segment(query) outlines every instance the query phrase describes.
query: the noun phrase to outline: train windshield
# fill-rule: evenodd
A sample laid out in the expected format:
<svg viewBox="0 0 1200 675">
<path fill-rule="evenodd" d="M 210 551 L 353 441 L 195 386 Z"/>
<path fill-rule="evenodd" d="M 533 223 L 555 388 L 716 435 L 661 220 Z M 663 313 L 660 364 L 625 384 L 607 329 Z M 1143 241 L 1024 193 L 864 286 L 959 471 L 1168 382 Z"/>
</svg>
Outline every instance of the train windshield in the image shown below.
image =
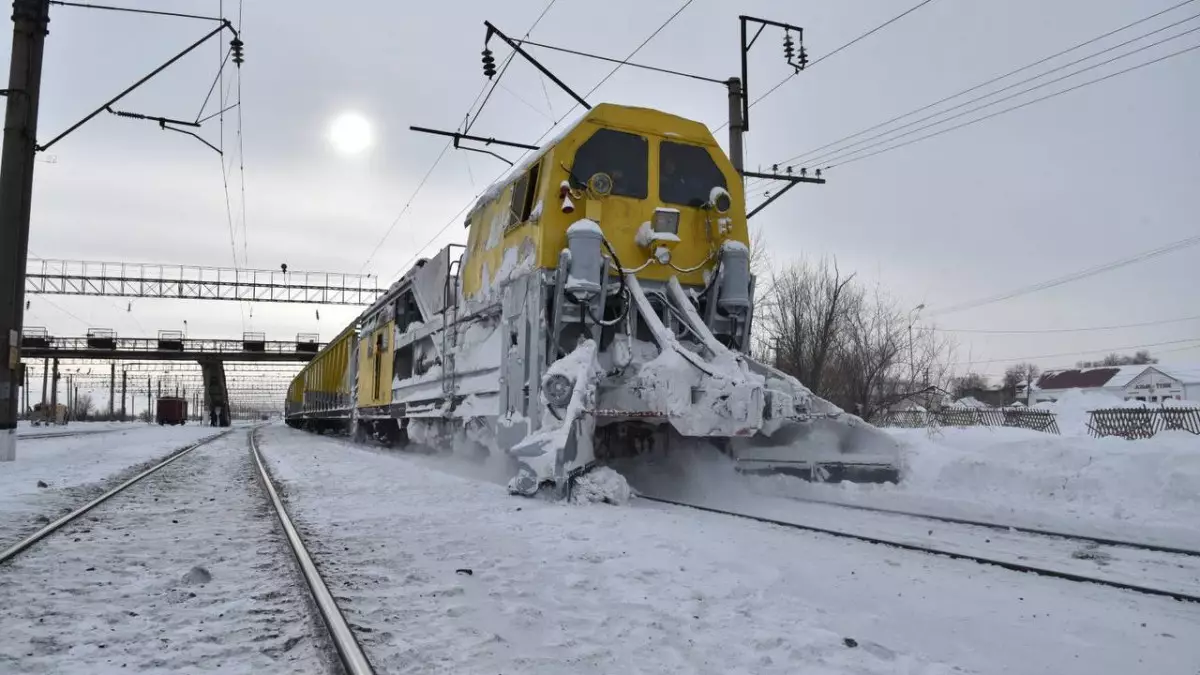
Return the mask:
<svg viewBox="0 0 1200 675">
<path fill-rule="evenodd" d="M 659 197 L 662 202 L 701 208 L 708 200 L 711 190 L 716 187 L 728 188 L 725 177 L 704 147 L 667 141 L 663 141 L 660 146 L 660 178 Z"/>
<path fill-rule="evenodd" d="M 598 129 L 576 152 L 574 164 L 570 170 L 573 186 L 580 189 L 596 173 L 607 173 L 612 179 L 612 195 L 643 199 L 648 196 L 648 142 L 644 136 L 608 129 Z"/>
</svg>

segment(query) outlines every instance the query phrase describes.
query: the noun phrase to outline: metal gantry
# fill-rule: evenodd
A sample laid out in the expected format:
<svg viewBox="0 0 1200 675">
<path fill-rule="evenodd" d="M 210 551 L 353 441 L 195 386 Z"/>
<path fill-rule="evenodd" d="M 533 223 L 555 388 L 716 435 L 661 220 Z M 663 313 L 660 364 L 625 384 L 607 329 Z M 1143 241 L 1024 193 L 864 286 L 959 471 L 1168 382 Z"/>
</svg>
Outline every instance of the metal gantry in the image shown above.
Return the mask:
<svg viewBox="0 0 1200 675">
<path fill-rule="evenodd" d="M 24 290 L 30 294 L 40 294 L 269 302 L 344 305 L 370 305 L 387 289 L 378 287 L 378 278 L 372 275 L 317 272 L 287 271 L 285 265 L 278 270 L 238 269 L 221 267 L 44 259 L 28 259 Z"/>
<path fill-rule="evenodd" d="M 308 361 L 323 347 L 324 343 L 296 340 L 280 341 L 249 339 L 189 338 L 165 341 L 160 338 L 119 337 L 111 333 L 92 329 L 87 337 L 62 337 L 28 333 L 22 336 L 20 355 L 24 358 L 91 359 L 112 360 L 217 361 L 267 362 Z"/>
</svg>

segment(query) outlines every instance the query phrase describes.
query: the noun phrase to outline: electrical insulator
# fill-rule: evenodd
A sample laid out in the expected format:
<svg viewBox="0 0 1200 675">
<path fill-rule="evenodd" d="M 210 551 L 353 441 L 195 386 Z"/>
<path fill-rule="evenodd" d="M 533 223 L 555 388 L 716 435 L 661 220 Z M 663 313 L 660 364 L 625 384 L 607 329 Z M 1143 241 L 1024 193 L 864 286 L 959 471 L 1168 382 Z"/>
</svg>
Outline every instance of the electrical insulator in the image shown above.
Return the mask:
<svg viewBox="0 0 1200 675">
<path fill-rule="evenodd" d="M 802 167 L 800 170 L 800 174 L 802 177 L 807 176 L 807 168 Z"/>
<path fill-rule="evenodd" d="M 232 56 L 232 60 L 238 68 L 244 61 L 243 47 L 244 43 L 238 38 L 236 37 L 230 41 Z"/>
<path fill-rule="evenodd" d="M 794 43 L 790 33 L 785 31 L 785 35 L 783 44 L 785 56 L 785 60 L 790 62 L 795 54 L 794 47 Z"/>
<path fill-rule="evenodd" d="M 801 69 L 805 68 L 808 64 L 808 56 L 806 48 L 801 45 L 799 53 L 799 66 Z"/>
<path fill-rule="evenodd" d="M 773 164 L 772 167 L 772 173 L 778 173 L 778 164 Z"/>
<path fill-rule="evenodd" d="M 484 73 L 487 78 L 491 79 L 496 75 L 495 60 L 490 49 L 485 48 L 482 52 L 482 60 Z"/>
<path fill-rule="evenodd" d="M 815 170 L 815 174 L 817 178 L 820 178 L 822 174 L 822 170 L 819 168 Z"/>
</svg>

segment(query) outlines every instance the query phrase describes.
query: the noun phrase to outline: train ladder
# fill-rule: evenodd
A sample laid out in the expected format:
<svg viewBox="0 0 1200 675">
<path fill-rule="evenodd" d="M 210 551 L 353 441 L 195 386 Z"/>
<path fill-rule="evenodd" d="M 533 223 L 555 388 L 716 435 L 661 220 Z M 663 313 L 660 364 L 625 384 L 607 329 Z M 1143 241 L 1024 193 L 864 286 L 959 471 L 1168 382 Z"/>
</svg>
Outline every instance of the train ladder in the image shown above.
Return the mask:
<svg viewBox="0 0 1200 675">
<path fill-rule="evenodd" d="M 443 374 L 442 381 L 443 392 L 446 402 L 443 408 L 445 416 L 449 416 L 455 406 L 454 398 L 456 390 L 455 373 L 457 338 L 457 319 L 458 299 L 457 286 L 458 272 L 461 268 L 461 258 L 451 262 L 447 267 L 444 289 L 442 345 Z"/>
</svg>

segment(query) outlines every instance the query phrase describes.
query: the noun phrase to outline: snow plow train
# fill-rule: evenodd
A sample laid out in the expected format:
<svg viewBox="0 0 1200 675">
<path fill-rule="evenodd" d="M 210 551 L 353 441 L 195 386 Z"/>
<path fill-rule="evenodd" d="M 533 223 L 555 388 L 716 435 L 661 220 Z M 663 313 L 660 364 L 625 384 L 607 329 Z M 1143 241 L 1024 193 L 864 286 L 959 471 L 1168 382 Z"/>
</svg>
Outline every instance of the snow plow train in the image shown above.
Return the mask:
<svg viewBox="0 0 1200 675">
<path fill-rule="evenodd" d="M 897 480 L 899 447 L 886 434 L 817 397 L 795 379 L 750 357 L 754 291 L 741 178 L 704 125 L 656 110 L 600 104 L 484 192 L 466 217 L 467 244 L 449 246 L 414 266 L 313 359 L 290 385 L 286 403 L 287 424 L 316 431 L 340 430 L 394 444 L 478 449 L 510 458 L 512 493 L 566 495 L 574 478 L 606 461 L 686 443 L 705 443 L 735 458 L 741 471 L 790 473 L 814 480 Z"/>
</svg>

